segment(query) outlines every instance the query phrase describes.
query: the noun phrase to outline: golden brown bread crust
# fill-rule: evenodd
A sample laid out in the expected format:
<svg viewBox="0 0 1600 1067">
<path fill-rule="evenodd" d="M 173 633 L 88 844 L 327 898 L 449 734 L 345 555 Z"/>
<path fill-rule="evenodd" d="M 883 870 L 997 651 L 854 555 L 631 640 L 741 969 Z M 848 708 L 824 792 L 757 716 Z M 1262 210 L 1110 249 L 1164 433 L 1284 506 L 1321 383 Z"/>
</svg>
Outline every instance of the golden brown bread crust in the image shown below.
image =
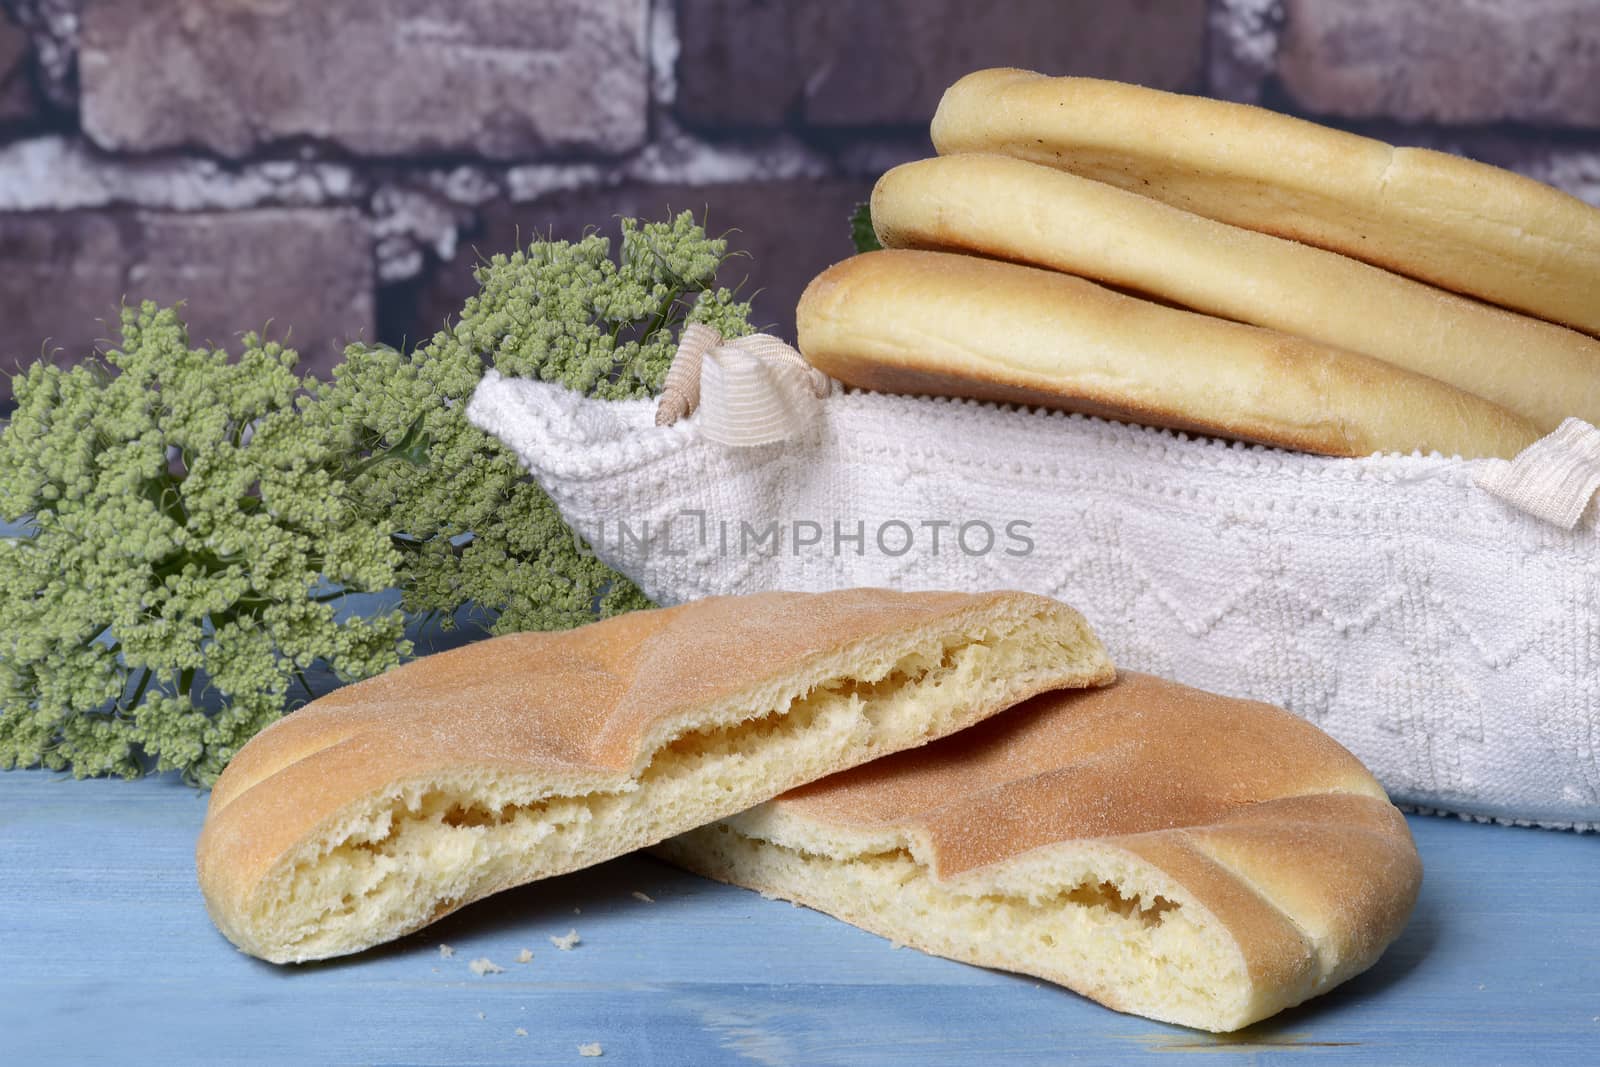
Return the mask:
<svg viewBox="0 0 1600 1067">
<path fill-rule="evenodd" d="M 810 904 L 878 932 L 972 962 L 1026 971 L 1067 985 L 1114 1007 L 1210 1029 L 1235 1029 L 1325 990 L 1370 966 L 1401 931 L 1417 897 L 1422 868 L 1404 821 L 1360 762 L 1316 728 L 1270 705 L 1219 696 L 1126 671 L 1113 686 L 1091 691 L 1048 693 L 934 745 L 879 760 L 795 790 L 722 824 L 746 842 L 764 842 L 797 857 L 795 869 L 907 849 L 946 904 L 1008 897 L 1044 900 L 1046 909 L 1072 911 L 1050 879 L 1053 869 L 1088 869 L 1090 887 L 1120 863 L 1137 873 L 1147 895 L 1133 904 L 1160 912 L 1204 920 L 1241 956 L 1247 987 L 1233 1002 L 1204 1009 L 1163 1003 L 1161 998 L 1054 963 L 1050 951 L 1023 959 L 1019 924 L 987 923 L 976 943 L 942 942 L 940 906 L 928 905 L 909 929 L 893 915 L 894 899 L 881 897 L 882 907 L 846 906 L 797 876 L 772 876 L 780 868 L 726 861 L 726 834 L 704 829 L 669 842 L 662 854 L 694 870 Z M 1142 964 L 1147 975 L 1178 967 L 1180 959 L 1159 957 Z M 1165 880 L 1170 886 L 1153 902 L 1147 887 Z"/>
<path fill-rule="evenodd" d="M 335 691 L 264 730 L 230 764 L 212 791 L 209 814 L 215 816 L 264 777 L 362 740 L 379 741 L 388 757 L 417 761 L 503 759 L 553 773 L 627 772 L 646 754 L 646 736 L 687 708 L 725 695 L 812 656 L 973 603 L 972 595 L 959 593 L 906 594 L 862 588 L 822 596 L 782 593 L 710 598 L 674 607 L 634 612 L 568 631 L 516 633 L 415 660 L 387 673 Z"/>
<path fill-rule="evenodd" d="M 881 391 L 955 396 L 1038 405 L 1337 456 L 1421 450 L 1465 457 L 1514 456 L 1539 436 L 1532 424 L 1481 397 L 1357 353 L 1124 295 L 1084 280 L 1052 271 L 951 253 L 887 250 L 857 256 L 829 268 L 808 286 L 797 309 L 799 349 L 814 366 L 850 385 Z"/>
<path fill-rule="evenodd" d="M 872 193 L 871 216 L 884 247 L 963 252 L 1059 270 L 1185 308 L 1358 352 L 1442 381 L 1502 405 L 1550 433 L 1571 415 L 1600 425 L 1600 342 L 1583 333 L 1448 292 L 1339 254 L 1195 215 L 1146 196 L 1045 166 L 994 154 L 959 154 L 907 163 L 884 174 Z"/>
<path fill-rule="evenodd" d="M 1222 696 L 1126 670 L 1113 685 L 1093 690 L 1047 693 L 936 745 L 893 755 L 790 791 L 771 803 L 774 808 L 817 822 L 859 828 L 914 825 L 929 836 L 936 875 L 948 878 L 1051 843 L 1087 838 L 1108 838 L 1217 825 L 1260 803 L 1313 794 L 1359 794 L 1386 800 L 1383 790 L 1355 757 L 1317 728 L 1271 705 Z"/>
<path fill-rule="evenodd" d="M 924 742 L 1053 685 L 1103 683 L 1112 675 L 1102 649 L 1077 612 L 1051 599 L 1020 593 L 912 593 L 859 588 L 826 594 L 773 593 L 708 599 L 667 609 L 637 612 L 562 633 L 512 634 L 419 660 L 330 694 L 268 728 L 246 745 L 218 781 L 197 847 L 198 876 L 212 914 L 222 931 L 248 951 L 275 960 L 318 958 L 397 935 L 378 927 L 370 940 L 359 916 L 325 947 L 314 915 L 305 920 L 295 942 L 261 917 L 268 906 L 294 909 L 296 870 L 315 881 L 320 860 L 333 853 L 374 876 L 404 866 L 400 859 L 367 856 L 408 819 L 427 821 L 428 834 L 462 825 L 507 826 L 523 815 L 533 819 L 550 798 L 632 794 L 644 769 L 678 738 L 741 725 L 818 687 L 852 679 L 850 664 L 887 673 L 894 658 L 931 642 L 934 657 L 987 634 L 996 641 L 1025 630 L 1042 637 L 1033 659 L 984 684 L 948 723 L 925 717 L 895 747 Z M 567 859 L 504 864 L 505 871 L 471 882 L 470 895 L 443 894 L 431 918 L 512 883 L 605 858 L 640 845 L 619 831 L 616 839 L 591 842 Z M 873 756 L 881 738 L 832 739 L 824 774 Z M 729 793 L 725 815 L 807 779 L 785 766 L 755 799 Z"/>
<path fill-rule="evenodd" d="M 1026 71 L 996 68 L 969 74 L 946 91 L 931 126 L 938 153 L 997 152 L 1057 167 L 1153 197 L 1203 216 L 1327 248 L 1456 291 L 1600 336 L 1600 210 L 1542 183 L 1495 167 L 1428 150 L 1393 146 L 1259 108 L 1088 78 L 1052 78 Z"/>
</svg>

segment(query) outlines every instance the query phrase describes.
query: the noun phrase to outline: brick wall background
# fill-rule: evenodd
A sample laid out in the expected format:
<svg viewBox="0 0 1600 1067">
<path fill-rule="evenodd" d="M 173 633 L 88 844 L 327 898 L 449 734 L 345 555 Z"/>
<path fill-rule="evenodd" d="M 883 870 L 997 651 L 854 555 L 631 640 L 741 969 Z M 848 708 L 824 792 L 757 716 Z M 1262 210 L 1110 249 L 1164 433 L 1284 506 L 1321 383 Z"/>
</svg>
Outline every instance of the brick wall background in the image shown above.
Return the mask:
<svg viewBox="0 0 1600 1067">
<path fill-rule="evenodd" d="M 1600 205 L 1600 0 L 932 0 L 0 0 L 0 370 L 40 356 L 74 359 L 109 334 L 120 298 L 186 299 L 193 333 L 216 340 L 266 325 L 301 349 L 305 365 L 326 371 L 348 338 L 395 342 L 430 334 L 470 291 L 474 254 L 505 250 L 534 230 L 569 235 L 617 216 L 692 207 L 754 258 L 736 262 L 762 321 L 790 334 L 793 305 L 808 278 L 849 251 L 845 216 L 887 166 L 929 153 L 926 127 L 942 88 L 968 70 L 998 64 L 1109 77 L 1258 103 L 1398 141 L 1452 150 L 1529 173 Z"/>
</svg>

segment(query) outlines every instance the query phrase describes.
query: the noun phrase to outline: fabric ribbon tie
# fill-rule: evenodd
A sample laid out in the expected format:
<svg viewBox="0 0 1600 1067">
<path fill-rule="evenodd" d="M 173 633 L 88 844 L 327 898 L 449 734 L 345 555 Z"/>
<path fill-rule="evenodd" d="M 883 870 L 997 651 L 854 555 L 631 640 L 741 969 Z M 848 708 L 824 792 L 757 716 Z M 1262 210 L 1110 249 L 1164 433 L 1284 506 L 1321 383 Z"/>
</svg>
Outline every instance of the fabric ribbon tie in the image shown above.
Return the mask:
<svg viewBox="0 0 1600 1067">
<path fill-rule="evenodd" d="M 798 351 L 777 337 L 762 333 L 726 340 L 713 328 L 697 322 L 684 328 L 655 413 L 657 426 L 669 426 L 698 410 L 700 431 L 706 440 L 729 447 L 746 447 L 791 440 L 815 422 L 820 414 L 820 400 L 831 392 L 831 379 L 808 364 Z"/>
<path fill-rule="evenodd" d="M 1578 418 L 1568 418 L 1553 432 L 1535 442 L 1510 461 L 1498 460 L 1488 462 L 1475 479 L 1479 486 L 1500 499 L 1525 512 L 1567 530 L 1574 530 L 1600 488 L 1600 430 Z"/>
</svg>

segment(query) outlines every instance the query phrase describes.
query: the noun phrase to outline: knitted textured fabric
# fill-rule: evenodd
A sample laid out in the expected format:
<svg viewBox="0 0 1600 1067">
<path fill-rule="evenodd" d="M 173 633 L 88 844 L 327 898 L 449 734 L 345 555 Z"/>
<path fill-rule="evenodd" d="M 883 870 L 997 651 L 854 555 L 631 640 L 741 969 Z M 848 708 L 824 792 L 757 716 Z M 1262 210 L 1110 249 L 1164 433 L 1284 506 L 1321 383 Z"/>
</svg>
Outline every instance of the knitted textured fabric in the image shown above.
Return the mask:
<svg viewBox="0 0 1600 1067">
<path fill-rule="evenodd" d="M 1475 485 L 1487 462 L 1400 455 L 1329 459 L 1062 414 L 974 402 L 843 392 L 821 399 L 817 419 L 793 440 L 738 449 L 705 441 L 695 418 L 657 428 L 651 403 L 589 401 L 552 384 L 509 380 L 490 374 L 469 405 L 469 418 L 515 450 L 571 523 L 603 559 L 664 605 L 713 594 L 868 585 L 908 589 L 1020 588 L 1057 597 L 1084 611 L 1120 666 L 1286 707 L 1323 728 L 1364 761 L 1399 803 L 1478 817 L 1589 829 L 1600 827 L 1600 536 L 1592 505 L 1570 531 L 1518 511 Z"/>
</svg>

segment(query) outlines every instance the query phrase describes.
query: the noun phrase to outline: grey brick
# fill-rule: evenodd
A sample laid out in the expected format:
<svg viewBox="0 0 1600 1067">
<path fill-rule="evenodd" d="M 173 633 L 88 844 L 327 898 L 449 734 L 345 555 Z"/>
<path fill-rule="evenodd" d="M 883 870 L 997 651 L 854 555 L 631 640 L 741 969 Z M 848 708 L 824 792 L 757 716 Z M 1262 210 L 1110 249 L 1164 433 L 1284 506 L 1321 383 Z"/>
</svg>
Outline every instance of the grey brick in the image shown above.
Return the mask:
<svg viewBox="0 0 1600 1067">
<path fill-rule="evenodd" d="M 790 110 L 800 107 L 805 77 L 802 57 L 790 30 L 794 12 L 785 4 L 753 0 L 678 0 L 677 112 L 692 123 L 774 126 L 781 124 Z"/>
<path fill-rule="evenodd" d="M 0 123 L 10 123 L 27 120 L 35 114 L 36 104 L 28 73 L 30 47 L 26 34 L 9 19 L 4 10 L 0 8 Z"/>
<path fill-rule="evenodd" d="M 167 214 L 124 211 L 0 214 L 0 370 L 12 371 L 51 351 L 62 362 L 73 362 L 116 334 L 121 301 L 183 302 L 192 338 L 236 347 L 239 333 L 261 331 L 300 350 L 302 368 L 325 374 L 340 359 L 345 341 L 374 336 L 373 265 L 366 225 L 357 213 L 342 210 L 273 209 L 221 214 Z"/>
<path fill-rule="evenodd" d="M 689 122 L 705 125 L 777 125 L 791 118 L 818 126 L 926 124 L 945 88 L 968 71 L 991 66 L 1018 66 L 1050 73 L 1106 77 L 1174 89 L 1198 88 L 1204 56 L 1206 5 L 1204 0 L 1132 0 L 1114 5 L 1095 0 L 996 0 L 982 5 L 963 0 L 877 0 L 871 3 L 778 4 L 756 0 L 679 0 L 678 113 Z"/>
<path fill-rule="evenodd" d="M 377 156 L 468 153 L 495 158 L 525 157 L 547 151 L 623 152 L 642 143 L 647 126 L 648 76 L 645 35 L 648 0 L 451 0 L 276 0 L 272 3 L 174 3 L 169 0 L 85 0 L 80 61 L 84 129 L 102 148 L 144 150 L 194 145 L 237 158 L 273 141 L 304 138 L 330 141 L 355 153 Z"/>
<path fill-rule="evenodd" d="M 1333 115 L 1469 123 L 1509 120 L 1587 127 L 1600 126 L 1600 0 L 1530 0 L 1460 3 L 1394 3 L 1389 0 L 1286 0 L 1286 20 L 1278 64 L 1279 76 L 1292 98 L 1309 110 Z"/>
</svg>

